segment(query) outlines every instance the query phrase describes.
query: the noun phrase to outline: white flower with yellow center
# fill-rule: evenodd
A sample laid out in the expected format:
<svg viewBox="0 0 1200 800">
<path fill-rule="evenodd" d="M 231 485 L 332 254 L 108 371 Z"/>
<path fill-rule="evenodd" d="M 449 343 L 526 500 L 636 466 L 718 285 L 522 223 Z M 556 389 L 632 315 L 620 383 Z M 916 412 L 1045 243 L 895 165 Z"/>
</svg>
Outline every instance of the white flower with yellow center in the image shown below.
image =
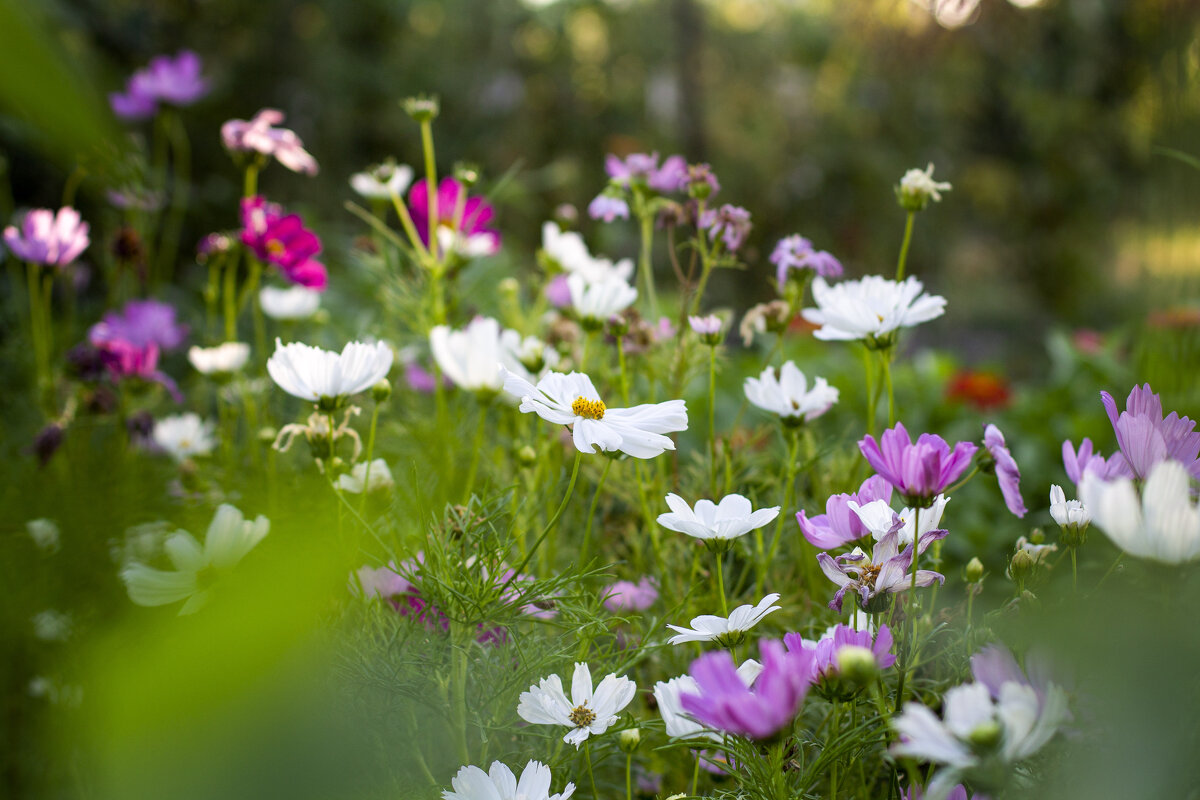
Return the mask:
<svg viewBox="0 0 1200 800">
<path fill-rule="evenodd" d="M 240 370 L 246 363 L 250 354 L 250 348 L 248 344 L 237 342 L 226 342 L 211 348 L 191 347 L 188 352 L 188 360 L 196 370 L 205 375 L 228 375 Z"/>
<path fill-rule="evenodd" d="M 392 365 L 393 355 L 391 348 L 383 342 L 372 344 L 353 342 L 346 345 L 340 354 L 301 343 L 292 343 L 285 346 L 277 337 L 275 353 L 268 359 L 267 368 L 272 379 L 288 394 L 324 406 L 337 407 L 352 395 L 365 391 L 386 376 Z"/>
<path fill-rule="evenodd" d="M 910 327 L 940 317 L 944 312 L 946 301 L 943 297 L 923 294 L 923 283 L 912 276 L 901 282 L 870 275 L 855 281 L 844 281 L 831 287 L 819 275 L 812 283 L 812 294 L 818 308 L 803 309 L 802 314 L 807 321 L 822 326 L 813 334 L 817 339 L 846 341 L 863 340 L 870 344 L 887 344 L 889 335 L 901 328 Z"/>
<path fill-rule="evenodd" d="M 297 285 L 284 289 L 268 286 L 261 289 L 259 293 L 259 300 L 262 311 L 266 316 L 276 320 L 287 321 L 305 319 L 312 316 L 319 309 L 321 292 L 302 286 Z"/>
<path fill-rule="evenodd" d="M 773 604 L 781 598 L 778 593 L 770 593 L 756 605 L 745 604 L 733 610 L 727 618 L 713 615 L 700 615 L 691 620 L 692 629 L 669 624 L 666 626 L 678 633 L 669 639 L 669 644 L 679 644 L 696 641 L 717 641 L 724 645 L 735 645 L 741 642 L 745 633 L 757 625 L 766 616 L 782 607 Z"/>
<path fill-rule="evenodd" d="M 567 281 L 572 307 L 585 325 L 601 325 L 611 317 L 631 306 L 637 299 L 638 291 L 624 280 L 614 276 L 595 281 L 589 281 L 580 273 L 568 275 Z"/>
<path fill-rule="evenodd" d="M 591 380 L 586 374 L 574 372 L 567 374 L 548 372 L 536 385 L 500 365 L 499 369 L 506 393 L 522 400 L 519 409 L 522 413 L 533 412 L 547 421 L 571 427 L 575 446 L 580 452 L 592 454 L 598 451 L 619 451 L 636 458 L 652 458 L 667 450 L 675 449 L 674 442 L 665 434 L 686 430 L 688 422 L 685 400 L 675 400 L 626 408 L 608 408 L 601 399 Z"/>
<path fill-rule="evenodd" d="M 770 367 L 764 369 L 758 378 L 747 378 L 744 385 L 744 392 L 748 401 L 755 406 L 779 416 L 783 421 L 797 424 L 802 421 L 809 421 L 823 414 L 838 401 L 839 395 L 838 389 L 831 387 L 823 377 L 816 377 L 810 389 L 806 375 L 790 360 L 783 364 L 778 373 Z"/>
<path fill-rule="evenodd" d="M 550 795 L 551 771 L 549 767 L 537 761 L 528 762 L 518 781 L 512 771 L 500 761 L 494 761 L 488 773 L 473 765 L 463 766 L 452 780 L 452 790 L 445 790 L 442 794 L 443 800 L 567 800 L 573 794 L 575 787 L 573 783 L 568 782 L 561 793 Z"/>
<path fill-rule="evenodd" d="M 178 462 L 196 456 L 206 455 L 212 452 L 216 443 L 213 437 L 214 426 L 212 422 L 202 420 L 197 414 L 189 412 L 179 415 L 168 416 L 156 421 L 152 433 L 152 439 L 155 444 Z"/>
<path fill-rule="evenodd" d="M 563 690 L 561 679 L 556 675 L 543 678 L 520 696 L 517 712 L 522 719 L 533 724 L 561 725 L 572 729 L 563 737 L 564 741 L 577 747 L 590 736 L 604 733 L 617 720 L 617 714 L 632 701 L 636 693 L 636 684 L 626 677 L 609 674 L 593 689 L 590 669 L 586 663 L 575 663 L 570 700 Z"/>
</svg>

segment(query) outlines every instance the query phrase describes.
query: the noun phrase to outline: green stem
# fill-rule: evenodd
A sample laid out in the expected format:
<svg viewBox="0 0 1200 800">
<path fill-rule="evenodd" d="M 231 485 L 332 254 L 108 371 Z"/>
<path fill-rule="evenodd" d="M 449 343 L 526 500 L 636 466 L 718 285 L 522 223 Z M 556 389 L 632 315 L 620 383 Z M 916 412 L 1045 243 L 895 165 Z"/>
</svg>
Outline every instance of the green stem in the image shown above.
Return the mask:
<svg viewBox="0 0 1200 800">
<path fill-rule="evenodd" d="M 478 422 L 473 444 L 470 464 L 463 497 L 463 503 L 469 503 L 475 484 L 480 458 L 480 454 L 484 446 L 484 437 L 486 432 L 487 414 L 487 405 L 480 404 Z"/>
<path fill-rule="evenodd" d="M 716 411 L 715 400 L 716 393 L 715 374 L 715 358 L 716 346 L 710 346 L 709 373 L 709 460 L 710 471 L 709 492 L 711 497 L 716 498 L 716 484 L 717 468 L 715 422 Z"/>
<path fill-rule="evenodd" d="M 866 426 L 867 434 L 873 436 L 875 431 L 875 425 L 877 414 L 877 402 L 878 396 L 875 390 L 875 371 L 871 362 L 871 350 L 864 345 L 864 363 L 866 379 L 867 409 L 867 422 Z"/>
<path fill-rule="evenodd" d="M 723 575 L 723 570 L 724 552 L 716 554 L 716 571 L 721 611 L 723 616 L 728 617 L 729 615 L 725 591 Z"/>
<path fill-rule="evenodd" d="M 1073 592 L 1077 591 L 1077 549 L 1074 547 L 1070 547 L 1070 552 L 1072 568 L 1072 586 Z"/>
<path fill-rule="evenodd" d="M 467 736 L 467 701 L 466 694 L 467 672 L 467 659 L 466 642 L 470 641 L 469 631 L 465 637 L 459 636 L 454 651 L 452 664 L 453 694 L 453 704 L 459 760 L 462 764 L 470 763 L 470 757 Z"/>
<path fill-rule="evenodd" d="M 624 340 L 622 336 L 616 336 L 616 345 L 618 357 L 619 370 L 622 399 L 627 407 L 629 404 L 629 385 L 624 346 Z"/>
<path fill-rule="evenodd" d="M 591 742 L 589 738 L 584 744 L 586 766 L 594 800 L 599 800 L 600 796 L 597 790 L 593 772 L 591 753 Z"/>
<path fill-rule="evenodd" d="M 649 214 L 644 209 L 639 216 L 641 241 L 639 265 L 639 270 L 642 274 L 647 303 L 650 313 L 650 320 L 652 324 L 656 324 L 659 316 L 659 310 L 655 287 L 652 264 L 653 225 L 654 221 L 653 215 Z"/>
<path fill-rule="evenodd" d="M 423 119 L 420 124 L 425 171 L 426 175 L 427 201 L 427 225 L 428 247 L 438 263 L 444 261 L 444 254 L 439 253 L 437 245 L 436 233 L 438 222 L 438 190 L 433 139 L 432 134 L 432 121 L 428 119 Z"/>
<path fill-rule="evenodd" d="M 243 197 L 248 198 L 257 195 L 257 181 L 259 170 L 259 165 L 253 162 L 246 165 L 243 179 Z"/>
<path fill-rule="evenodd" d="M 909 211 L 907 215 L 904 235 L 898 259 L 897 267 L 896 280 L 900 281 L 904 280 L 907 257 L 911 240 L 915 217 L 915 211 Z"/>
<path fill-rule="evenodd" d="M 578 564 L 586 568 L 590 546 L 592 529 L 600 495 L 606 479 L 614 459 L 606 457 L 606 462 L 596 486 L 591 504 L 589 508 L 581 551 Z"/>
<path fill-rule="evenodd" d="M 366 452 L 366 465 L 364 476 L 363 488 L 359 502 L 359 515 L 363 515 L 370 485 L 369 481 L 371 475 L 373 455 L 375 443 L 377 424 L 381 404 L 375 401 L 370 424 Z"/>
<path fill-rule="evenodd" d="M 830 768 L 830 789 L 829 800 L 836 800 L 837 795 L 838 775 L 838 764 L 836 758 L 832 760 Z M 832 743 L 836 739 L 838 732 L 838 721 L 839 704 L 835 701 L 832 703 L 830 729 L 829 737 L 828 741 Z"/>
<path fill-rule="evenodd" d="M 237 341 L 236 285 L 238 260 L 236 256 L 227 260 L 225 264 L 224 287 L 223 293 L 225 341 Z"/>
<path fill-rule="evenodd" d="M 890 365 L 892 350 L 880 350 L 879 355 L 882 367 L 883 376 L 888 399 L 888 428 L 894 427 L 896 421 L 895 416 L 895 410 L 892 375 Z"/>
<path fill-rule="evenodd" d="M 760 559 L 756 584 L 756 591 L 760 596 L 764 587 L 766 566 L 774 560 L 782 539 L 782 528 L 794 501 L 795 481 L 799 457 L 798 456 L 799 440 L 798 429 L 792 428 L 787 431 L 789 440 L 783 501 L 780 512 L 778 516 L 771 546 L 765 560 L 762 559 L 762 539 L 761 528 L 756 533 L 756 545 Z"/>
<path fill-rule="evenodd" d="M 626 796 L 626 800 L 632 800 L 632 784 L 631 775 L 632 759 L 633 753 L 629 752 L 626 756 L 625 774 Z"/>
<path fill-rule="evenodd" d="M 525 556 L 518 568 L 513 572 L 513 576 L 521 573 L 541 544 L 554 529 L 562 513 L 573 494 L 577 479 L 582 458 L 582 453 L 577 450 L 567 490 L 561 503 Z M 512 581 L 511 575 L 506 584 Z"/>
<path fill-rule="evenodd" d="M 191 149 L 186 130 L 179 115 L 169 111 L 164 113 L 171 154 L 173 173 L 171 181 L 171 204 L 163 226 L 159 250 L 157 254 L 160 265 L 159 275 L 170 281 L 173 277 L 183 223 L 189 203 Z"/>
<path fill-rule="evenodd" d="M 967 483 L 978 473 L 979 469 L 978 465 L 974 465 L 971 471 L 966 476 L 956 483 L 944 490 L 943 493 L 948 496 Z"/>
</svg>

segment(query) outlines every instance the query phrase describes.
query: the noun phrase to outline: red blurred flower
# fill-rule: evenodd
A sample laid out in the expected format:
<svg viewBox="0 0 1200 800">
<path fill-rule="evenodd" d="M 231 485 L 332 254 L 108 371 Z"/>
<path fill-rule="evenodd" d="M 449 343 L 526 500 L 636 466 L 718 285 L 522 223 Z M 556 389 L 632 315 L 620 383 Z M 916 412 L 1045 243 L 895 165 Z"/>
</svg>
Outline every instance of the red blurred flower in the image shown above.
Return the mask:
<svg viewBox="0 0 1200 800">
<path fill-rule="evenodd" d="M 946 397 L 950 401 L 970 404 L 980 411 L 988 411 L 1007 407 L 1011 401 L 1011 393 L 1009 385 L 1003 376 L 989 371 L 960 370 L 952 377 L 947 386 Z"/>
</svg>

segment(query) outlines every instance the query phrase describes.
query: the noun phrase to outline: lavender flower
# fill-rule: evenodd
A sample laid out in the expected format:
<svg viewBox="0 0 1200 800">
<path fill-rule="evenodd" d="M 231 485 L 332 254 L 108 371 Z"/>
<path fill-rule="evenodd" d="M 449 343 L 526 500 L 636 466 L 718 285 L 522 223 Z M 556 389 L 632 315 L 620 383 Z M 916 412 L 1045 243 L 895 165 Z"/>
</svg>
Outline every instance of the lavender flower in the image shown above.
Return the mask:
<svg viewBox="0 0 1200 800">
<path fill-rule="evenodd" d="M 114 341 L 123 341 L 137 348 L 143 348 L 152 344 L 161 349 L 169 351 L 179 347 L 187 337 L 188 328 L 176 321 L 176 309 L 169 304 L 153 299 L 129 301 L 120 312 L 109 312 L 89 331 L 89 341 L 98 347 Z"/>
<path fill-rule="evenodd" d="M 1123 475 L 1126 467 L 1123 457 L 1119 453 L 1115 453 L 1106 460 L 1097 452 L 1093 452 L 1093 444 L 1089 438 L 1084 437 L 1077 452 L 1070 440 L 1063 441 L 1062 452 L 1064 468 L 1069 479 L 1078 487 L 1086 474 L 1093 473 L 1103 480 L 1109 480 Z"/>
<path fill-rule="evenodd" d="M 81 221 L 79 213 L 71 207 L 63 207 L 56 212 L 46 209 L 37 209 L 27 212 L 22 221 L 20 231 L 14 226 L 7 226 L 3 232 L 4 243 L 14 256 L 24 261 L 62 268 L 75 260 L 89 246 L 88 224 Z"/>
<path fill-rule="evenodd" d="M 814 273 L 826 278 L 838 278 L 843 274 L 843 268 L 840 262 L 827 251 L 815 251 L 810 240 L 800 235 L 792 235 L 779 240 L 769 259 L 777 268 L 776 279 L 781 290 L 791 271 L 810 269 Z"/>
<path fill-rule="evenodd" d="M 686 174 L 680 185 L 679 189 L 686 189 L 690 197 L 705 199 L 714 195 L 720 190 L 720 184 L 715 174 L 708 163 L 688 165 Z"/>
<path fill-rule="evenodd" d="M 617 581 L 605 589 L 604 605 L 610 611 L 616 613 L 627 611 L 642 611 L 648 608 L 656 602 L 659 597 L 655 581 L 648 577 L 643 577 L 636 583 L 629 581 Z"/>
<path fill-rule="evenodd" d="M 595 197 L 589 204 L 588 209 L 589 216 L 594 219 L 601 219 L 607 223 L 611 223 L 617 218 L 628 219 L 630 211 L 627 203 L 623 198 L 604 192 Z"/>
<path fill-rule="evenodd" d="M 936 495 L 942 492 L 964 472 L 977 449 L 973 443 L 959 442 L 952 448 L 938 435 L 923 433 L 914 444 L 902 423 L 897 423 L 894 428 L 884 431 L 878 444 L 873 436 L 868 435 L 859 442 L 860 451 L 874 470 L 894 486 L 909 505 L 927 507 Z"/>
<path fill-rule="evenodd" d="M 840 622 L 815 641 L 805 639 L 798 633 L 789 633 L 784 636 L 784 643 L 788 650 L 794 652 L 800 650 L 810 651 L 814 656 L 810 681 L 815 684 L 826 683 L 826 689 L 832 689 L 836 693 L 846 688 L 832 685 L 838 683 L 841 673 L 840 654 L 847 648 L 860 648 L 869 652 L 874 659 L 876 666 L 881 669 L 890 668 L 897 659 L 891 652 L 894 639 L 887 625 L 881 625 L 874 638 L 869 630 L 856 630 Z"/>
<path fill-rule="evenodd" d="M 1114 429 L 1125 465 L 1124 476 L 1145 480 L 1156 463 L 1169 459 L 1182 463 L 1193 479 L 1200 480 L 1200 433 L 1194 430 L 1196 423 L 1187 417 L 1179 417 L 1175 411 L 1164 418 L 1160 396 L 1152 391 L 1148 383 L 1132 389 L 1126 401 L 1126 410 L 1118 415 L 1115 399 L 1107 392 L 1101 391 L 1102 401 Z"/>
<path fill-rule="evenodd" d="M 912 544 L 898 553 L 898 530 L 893 530 L 876 543 L 870 557 L 858 546 L 850 553 L 835 558 L 824 552 L 816 555 L 824 575 L 840 587 L 828 607 L 840 612 L 845 594 L 850 590 L 857 596 L 860 608 L 870 613 L 878 610 L 884 595 L 908 590 L 913 582 L 908 573 L 913 563 L 914 552 Z M 915 586 L 927 587 L 935 581 L 944 583 L 944 576 L 932 570 L 917 570 Z M 921 535 L 917 541 L 917 555 L 923 553 L 932 542 L 946 536 L 946 530 L 934 530 Z"/>
<path fill-rule="evenodd" d="M 993 424 L 987 424 L 985 428 L 984 445 L 992 460 L 992 466 L 997 476 L 1003 497 L 1008 508 L 1017 518 L 1023 518 L 1027 511 L 1021 495 L 1019 486 L 1020 476 L 1019 469 L 1007 446 L 1002 432 Z"/>
<path fill-rule="evenodd" d="M 804 510 L 797 512 L 796 518 L 804 537 L 815 547 L 826 550 L 836 548 L 863 537 L 870 532 L 848 504 L 851 500 L 863 506 L 878 499 L 890 504 L 893 488 L 884 478 L 876 475 L 866 479 L 855 494 L 842 493 L 829 497 L 826 504 L 826 513 L 814 516 L 811 520 L 807 518 Z"/>
<path fill-rule="evenodd" d="M 689 670 L 699 689 L 699 695 L 686 693 L 681 696 L 682 707 L 698 721 L 717 730 L 754 739 L 768 739 L 789 725 L 799 711 L 809 688 L 814 655 L 809 651 L 788 652 L 778 641 L 764 640 L 760 642 L 762 669 L 752 688 L 748 688 L 739 676 L 729 652 L 723 651 L 710 652 L 693 662 Z"/>
<path fill-rule="evenodd" d="M 151 60 L 148 66 L 135 72 L 127 83 L 125 93 L 110 93 L 110 106 L 117 116 L 127 120 L 143 119 L 154 115 L 160 102 L 178 106 L 190 105 L 205 96 L 209 90 L 209 83 L 201 75 L 202 64 L 198 54 L 185 49 L 173 57 L 164 55 L 157 56 Z"/>
<path fill-rule="evenodd" d="M 674 155 L 667 157 L 660 166 L 658 162 L 659 158 L 657 153 L 646 154 L 634 153 L 623 159 L 611 154 L 606 157 L 605 168 L 613 184 L 624 187 L 645 186 L 656 192 L 663 193 L 674 192 L 686 185 L 688 170 L 686 162 L 682 156 Z"/>
<path fill-rule="evenodd" d="M 286 118 L 282 112 L 275 109 L 262 109 L 250 120 L 231 119 L 223 124 L 221 130 L 222 141 L 226 149 L 232 152 L 252 152 L 276 159 L 281 164 L 292 171 L 309 175 L 318 174 L 318 164 L 311 154 L 306 151 L 300 138 L 290 129 L 275 126 Z"/>
<path fill-rule="evenodd" d="M 715 241 L 719 237 L 729 251 L 736 252 L 742 245 L 752 226 L 750 219 L 750 212 L 746 209 L 728 204 L 724 204 L 718 209 L 708 209 L 701 214 L 697 224 L 700 229 L 707 232 L 710 239 Z"/>
</svg>

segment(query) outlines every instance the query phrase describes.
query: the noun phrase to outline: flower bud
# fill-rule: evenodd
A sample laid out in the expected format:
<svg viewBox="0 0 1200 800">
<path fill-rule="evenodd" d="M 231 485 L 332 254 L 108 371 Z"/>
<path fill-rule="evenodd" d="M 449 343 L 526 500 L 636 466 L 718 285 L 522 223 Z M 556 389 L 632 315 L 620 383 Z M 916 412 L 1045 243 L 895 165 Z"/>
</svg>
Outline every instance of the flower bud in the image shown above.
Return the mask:
<svg viewBox="0 0 1200 800">
<path fill-rule="evenodd" d="M 465 188 L 469 188 L 475 185 L 480 180 L 480 174 L 479 167 L 475 164 L 464 162 L 455 163 L 453 172 L 455 179 L 459 181 Z"/>
<path fill-rule="evenodd" d="M 965 571 L 966 580 L 970 583 L 978 583 L 983 579 L 984 573 L 984 566 L 978 557 L 973 557 L 966 566 Z"/>
<path fill-rule="evenodd" d="M 997 721 L 989 720 L 977 726 L 968 734 L 967 741 L 978 751 L 988 751 L 998 746 L 1003 736 L 1003 729 Z"/>
<path fill-rule="evenodd" d="M 839 673 L 844 678 L 860 686 L 867 686 L 874 680 L 878 673 L 878 665 L 874 653 L 870 650 L 864 647 L 852 645 L 845 645 L 836 654 Z"/>
<path fill-rule="evenodd" d="M 1038 527 L 1032 530 L 1029 536 L 1029 541 L 1033 544 L 1040 545 L 1044 543 L 1045 537 L 1042 528 Z"/>
<path fill-rule="evenodd" d="M 640 743 L 640 730 L 637 728 L 622 730 L 618 735 L 618 741 L 620 749 L 624 752 L 631 753 L 636 750 Z"/>
<path fill-rule="evenodd" d="M 1013 555 L 1010 561 L 1009 570 L 1009 577 L 1018 583 L 1023 583 L 1029 576 L 1036 566 L 1037 560 L 1034 556 L 1024 549 L 1018 549 Z"/>
<path fill-rule="evenodd" d="M 438 116 L 440 106 L 437 97 L 416 96 L 404 99 L 401 103 L 404 110 L 411 118 L 420 123 L 431 121 Z"/>
<path fill-rule="evenodd" d="M 385 378 L 375 383 L 371 389 L 372 400 L 378 404 L 387 401 L 390 397 L 392 390 L 390 382 Z"/>
<path fill-rule="evenodd" d="M 257 433 L 257 438 L 260 443 L 267 444 L 272 444 L 276 439 L 278 435 L 276 428 L 269 426 L 264 426 L 259 429 Z"/>
<path fill-rule="evenodd" d="M 516 452 L 517 461 L 523 466 L 528 467 L 536 463 L 537 459 L 537 454 L 534 448 L 526 444 Z"/>
<path fill-rule="evenodd" d="M 348 471 L 348 466 L 343 458 L 335 456 L 326 462 L 326 467 L 331 477 L 335 478 Z"/>
<path fill-rule="evenodd" d="M 614 337 L 621 337 L 626 335 L 629 331 L 629 319 L 622 315 L 612 315 L 607 322 L 607 334 Z"/>
</svg>

